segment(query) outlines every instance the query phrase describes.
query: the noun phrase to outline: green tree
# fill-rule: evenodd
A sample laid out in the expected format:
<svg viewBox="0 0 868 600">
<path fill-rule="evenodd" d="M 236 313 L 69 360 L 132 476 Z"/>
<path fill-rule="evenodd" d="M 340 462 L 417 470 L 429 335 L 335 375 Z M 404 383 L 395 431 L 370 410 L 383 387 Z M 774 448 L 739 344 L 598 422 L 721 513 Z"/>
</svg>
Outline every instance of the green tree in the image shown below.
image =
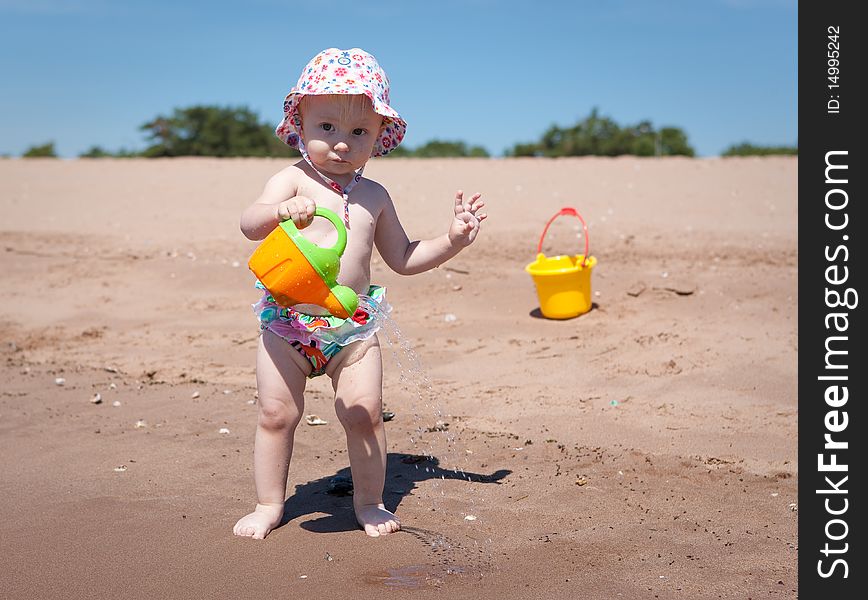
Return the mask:
<svg viewBox="0 0 868 600">
<path fill-rule="evenodd" d="M 405 145 L 400 145 L 395 148 L 386 155 L 385 156 L 386 158 L 393 157 L 397 158 L 404 157 L 408 157 L 413 155 L 412 151 Z"/>
<path fill-rule="evenodd" d="M 665 127 L 660 130 L 660 155 L 674 155 L 695 156 L 693 148 L 689 145 L 686 133 L 679 128 L 671 127 Z"/>
<path fill-rule="evenodd" d="M 246 107 L 224 107 L 199 105 L 175 110 L 170 117 L 161 115 L 142 125 L 140 129 L 147 132 L 150 141 L 155 142 L 140 154 L 147 157 L 195 156 L 300 156 L 297 151 L 288 147 L 274 135 L 274 127 L 267 123 L 261 123 L 257 115 Z"/>
<path fill-rule="evenodd" d="M 113 152 L 105 149 L 98 145 L 94 145 L 84 153 L 79 154 L 79 158 L 105 158 L 109 157 L 116 158 L 130 158 L 143 156 L 141 153 L 123 148 Z"/>
<path fill-rule="evenodd" d="M 93 145 L 90 149 L 83 153 L 79 154 L 79 158 L 97 158 L 110 157 L 113 155 L 101 147 L 97 145 Z"/>
<path fill-rule="evenodd" d="M 643 121 L 635 125 L 622 127 L 609 117 L 601 116 L 595 107 L 588 117 L 572 126 L 564 128 L 553 124 L 543 134 L 538 142 L 516 144 L 508 154 L 515 156 L 544 156 L 548 157 L 593 155 L 614 156 L 627 154 L 643 156 L 668 155 L 682 155 L 693 156 L 694 152 L 687 142 L 687 135 L 678 128 L 666 127 L 657 132 L 649 121 Z"/>
<path fill-rule="evenodd" d="M 508 156 L 524 157 L 535 156 L 539 155 L 539 147 L 537 143 L 520 143 L 515 145 L 511 150 L 507 149 L 504 154 Z"/>
<path fill-rule="evenodd" d="M 55 149 L 54 142 L 50 142 L 43 145 L 32 146 L 25 151 L 21 156 L 27 158 L 42 157 L 47 157 L 56 158 L 57 156 Z"/>
<path fill-rule="evenodd" d="M 473 146 L 469 147 L 464 141 L 446 141 L 434 139 L 429 141 L 423 145 L 414 149 L 406 148 L 400 146 L 394 151 L 387 156 L 407 156 L 423 158 L 446 157 L 490 157 L 486 149 L 480 146 Z"/>
<path fill-rule="evenodd" d="M 742 142 L 742 143 L 730 146 L 722 154 L 722 156 L 756 156 L 779 155 L 798 155 L 798 148 L 786 146 L 760 146 L 754 145 L 748 142 Z"/>
</svg>

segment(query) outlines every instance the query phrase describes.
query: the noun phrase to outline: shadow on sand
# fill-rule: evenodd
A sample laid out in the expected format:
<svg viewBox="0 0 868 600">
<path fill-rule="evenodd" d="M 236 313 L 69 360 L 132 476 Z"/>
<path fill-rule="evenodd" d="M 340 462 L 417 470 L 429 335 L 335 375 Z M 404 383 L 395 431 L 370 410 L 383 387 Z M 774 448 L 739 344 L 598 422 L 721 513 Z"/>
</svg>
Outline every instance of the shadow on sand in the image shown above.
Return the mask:
<svg viewBox="0 0 868 600">
<path fill-rule="evenodd" d="M 530 317 L 540 319 L 548 319 L 542 313 L 539 306 L 528 313 Z M 588 312 L 591 312 L 599 308 L 599 304 L 595 302 L 592 302 L 591 307 Z M 588 313 L 587 312 L 567 319 L 561 319 L 564 320 L 570 320 L 578 318 Z"/>
<path fill-rule="evenodd" d="M 305 521 L 299 525 L 309 531 L 324 533 L 344 532 L 359 529 L 353 512 L 352 501 L 352 481 L 349 467 L 345 467 L 333 475 L 296 485 L 294 494 L 285 501 L 284 516 L 279 527 L 295 519 L 313 514 L 326 513 L 325 516 Z M 470 484 L 488 483 L 497 484 L 512 471 L 501 469 L 489 475 L 441 469 L 438 458 L 390 452 L 387 456 L 387 472 L 384 493 L 384 504 L 388 510 L 395 512 L 405 496 L 412 494 L 418 482 L 434 479 L 461 479 Z"/>
</svg>

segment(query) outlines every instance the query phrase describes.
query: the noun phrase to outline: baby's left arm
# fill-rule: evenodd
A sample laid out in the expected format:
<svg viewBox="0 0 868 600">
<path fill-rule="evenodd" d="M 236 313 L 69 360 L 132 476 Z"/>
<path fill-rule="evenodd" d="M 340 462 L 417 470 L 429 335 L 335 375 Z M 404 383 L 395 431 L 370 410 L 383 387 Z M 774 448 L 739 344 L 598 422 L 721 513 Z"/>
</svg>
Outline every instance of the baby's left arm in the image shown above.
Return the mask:
<svg viewBox="0 0 868 600">
<path fill-rule="evenodd" d="M 488 215 L 477 212 L 485 206 L 480 193 L 474 194 L 469 200 L 465 200 L 463 192 L 459 190 L 455 196 L 454 215 L 447 233 L 434 239 L 410 241 L 401 224 L 392 201 L 388 198 L 377 222 L 375 236 L 375 241 L 378 251 L 388 266 L 396 272 L 403 275 L 411 275 L 427 271 L 440 265 L 456 255 L 475 240 L 480 229 L 480 224 Z"/>
</svg>

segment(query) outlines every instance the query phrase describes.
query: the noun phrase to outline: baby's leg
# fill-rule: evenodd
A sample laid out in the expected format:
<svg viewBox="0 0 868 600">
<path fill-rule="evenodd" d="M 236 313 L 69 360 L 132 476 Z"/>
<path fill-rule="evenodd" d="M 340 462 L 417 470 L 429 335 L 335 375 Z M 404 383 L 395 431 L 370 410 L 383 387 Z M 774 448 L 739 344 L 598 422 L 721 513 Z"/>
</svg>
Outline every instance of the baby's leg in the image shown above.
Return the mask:
<svg viewBox="0 0 868 600">
<path fill-rule="evenodd" d="M 288 469 L 292 453 L 294 434 L 304 410 L 304 392 L 307 374 L 311 368 L 310 364 L 289 344 L 266 329 L 260 338 L 257 356 L 257 381 L 259 400 L 259 413 L 254 445 L 254 476 L 258 503 L 254 511 L 239 520 L 233 530 L 235 535 L 262 539 L 279 524 L 283 515 Z"/>
<path fill-rule="evenodd" d="M 354 489 L 353 502 L 357 520 L 369 536 L 375 537 L 397 531 L 400 527 L 400 522 L 394 514 L 385 509 L 382 499 L 385 478 L 386 460 L 386 443 L 385 430 L 382 418 L 382 368 L 381 351 L 378 340 L 374 337 L 351 345 L 335 356 L 326 371 L 332 378 L 335 394 L 335 406 L 337 415 L 345 429 Z"/>
</svg>

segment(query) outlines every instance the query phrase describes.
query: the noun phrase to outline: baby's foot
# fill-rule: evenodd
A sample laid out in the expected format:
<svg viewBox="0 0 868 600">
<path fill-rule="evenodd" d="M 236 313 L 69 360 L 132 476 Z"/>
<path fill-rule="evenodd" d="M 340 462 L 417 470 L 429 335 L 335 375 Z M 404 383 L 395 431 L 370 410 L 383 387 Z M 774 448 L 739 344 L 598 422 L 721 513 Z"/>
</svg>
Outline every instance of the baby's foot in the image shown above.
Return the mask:
<svg viewBox="0 0 868 600">
<path fill-rule="evenodd" d="M 368 536 L 377 537 L 398 531 L 401 527 L 400 522 L 396 516 L 385 508 L 383 504 L 371 504 L 355 505 L 355 512 L 358 523 L 364 528 L 365 532 Z"/>
<path fill-rule="evenodd" d="M 251 513 L 241 518 L 236 524 L 233 529 L 233 533 L 237 536 L 248 537 L 255 539 L 262 539 L 280 523 L 283 514 L 284 504 L 257 504 L 255 510 Z"/>
</svg>

